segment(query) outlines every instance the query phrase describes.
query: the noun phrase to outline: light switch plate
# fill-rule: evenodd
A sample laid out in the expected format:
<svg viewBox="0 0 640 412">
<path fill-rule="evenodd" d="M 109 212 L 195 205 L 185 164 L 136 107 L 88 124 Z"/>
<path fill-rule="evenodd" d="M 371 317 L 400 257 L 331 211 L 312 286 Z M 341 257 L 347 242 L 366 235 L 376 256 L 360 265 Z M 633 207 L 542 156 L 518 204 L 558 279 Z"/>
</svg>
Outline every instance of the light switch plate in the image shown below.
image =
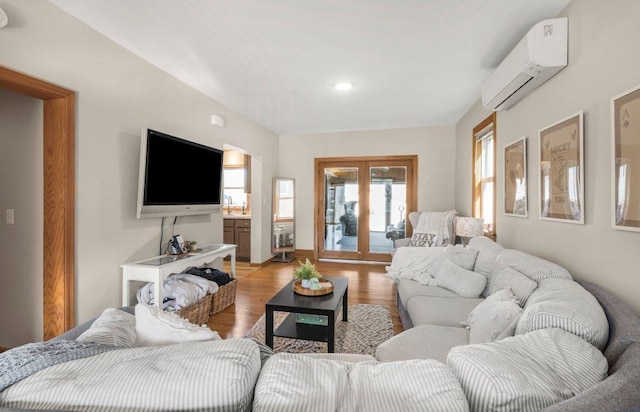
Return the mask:
<svg viewBox="0 0 640 412">
<path fill-rule="evenodd" d="M 6 209 L 6 224 L 14 224 L 14 209 Z"/>
</svg>

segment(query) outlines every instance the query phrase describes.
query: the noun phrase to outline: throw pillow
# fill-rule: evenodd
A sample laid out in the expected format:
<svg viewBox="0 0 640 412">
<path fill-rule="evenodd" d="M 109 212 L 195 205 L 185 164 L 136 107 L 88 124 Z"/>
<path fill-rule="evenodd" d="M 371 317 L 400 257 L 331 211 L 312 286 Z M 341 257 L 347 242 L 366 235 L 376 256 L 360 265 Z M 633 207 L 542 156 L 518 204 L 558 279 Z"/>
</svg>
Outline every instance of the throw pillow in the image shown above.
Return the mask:
<svg viewBox="0 0 640 412">
<path fill-rule="evenodd" d="M 347 410 L 378 411 L 384 410 L 421 411 L 469 411 L 468 404 L 461 387 L 451 372 L 443 363 L 430 359 L 415 359 L 406 361 L 390 362 L 369 361 L 354 363 L 315 358 L 299 354 L 280 353 L 271 357 L 261 370 L 254 392 L 253 410 L 265 412 L 294 411 L 326 411 Z"/>
<path fill-rule="evenodd" d="M 584 339 L 601 350 L 605 348 L 609 335 L 609 323 L 602 307 L 594 296 L 578 283 L 568 279 L 548 278 L 539 282 L 539 286 L 530 297 L 526 307 L 516 327 L 516 334 L 520 334 L 543 328 L 559 328 L 576 335 Z"/>
<path fill-rule="evenodd" d="M 165 345 L 183 342 L 192 341 L 222 340 L 218 333 L 210 330 L 206 325 L 201 326 L 195 325 L 184 319 L 175 313 L 164 311 L 155 306 L 151 306 L 139 303 L 135 307 L 136 329 L 138 346 L 146 346 Z"/>
<path fill-rule="evenodd" d="M 447 364 L 460 383 L 466 395 L 472 410 L 481 411 L 503 410 L 524 411 L 540 410 L 574 396 L 594 386 L 607 377 L 607 361 L 600 351 L 583 339 L 562 330 L 550 328 L 508 338 L 497 342 L 483 344 L 458 346 L 451 349 L 447 358 Z"/>
<path fill-rule="evenodd" d="M 428 268 L 428 273 L 435 278 L 440 270 L 440 267 L 444 261 L 449 260 L 461 267 L 467 270 L 473 270 L 476 258 L 478 254 L 478 250 L 462 247 L 455 247 L 452 245 L 448 245 L 443 253 L 436 258 L 431 266 Z"/>
<path fill-rule="evenodd" d="M 517 323 L 523 311 L 515 301 L 515 297 L 509 288 L 498 291 L 491 295 L 472 310 L 468 317 L 467 324 L 470 329 L 470 344 L 487 343 L 503 339 L 506 337 L 514 335 Z"/>
<path fill-rule="evenodd" d="M 103 312 L 93 323 L 90 327 L 75 340 L 83 342 L 90 342 L 125 347 L 132 347 L 136 346 L 136 319 L 134 315 L 115 308 L 106 308 Z"/>
<path fill-rule="evenodd" d="M 537 283 L 518 271 L 510 267 L 505 267 L 492 279 L 491 290 L 491 294 L 496 292 L 505 288 L 510 288 L 513 293 L 517 298 L 520 306 L 524 306 L 532 292 L 538 287 Z"/>
<path fill-rule="evenodd" d="M 412 237 L 409 242 L 407 246 L 412 247 L 431 247 L 436 245 L 437 237 L 436 233 L 413 233 Z"/>
<path fill-rule="evenodd" d="M 447 289 L 463 297 L 470 298 L 475 298 L 479 297 L 485 287 L 486 279 L 484 275 L 465 269 L 457 265 L 450 260 L 446 260 L 441 266 L 435 279 L 437 286 Z"/>
</svg>

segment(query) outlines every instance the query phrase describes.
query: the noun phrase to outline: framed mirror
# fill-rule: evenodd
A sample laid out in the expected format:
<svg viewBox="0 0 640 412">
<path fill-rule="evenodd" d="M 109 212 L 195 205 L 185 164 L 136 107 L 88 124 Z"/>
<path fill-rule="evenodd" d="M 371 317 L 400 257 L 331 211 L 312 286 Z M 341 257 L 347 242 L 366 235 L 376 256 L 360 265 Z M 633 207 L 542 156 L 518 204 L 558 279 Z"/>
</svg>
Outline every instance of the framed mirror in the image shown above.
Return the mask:
<svg viewBox="0 0 640 412">
<path fill-rule="evenodd" d="M 294 257 L 286 254 L 295 251 L 295 240 L 294 236 L 295 230 L 295 180 L 291 178 L 273 177 L 273 188 L 271 246 L 272 253 L 277 255 L 271 260 L 274 262 L 289 262 L 293 261 Z"/>
</svg>

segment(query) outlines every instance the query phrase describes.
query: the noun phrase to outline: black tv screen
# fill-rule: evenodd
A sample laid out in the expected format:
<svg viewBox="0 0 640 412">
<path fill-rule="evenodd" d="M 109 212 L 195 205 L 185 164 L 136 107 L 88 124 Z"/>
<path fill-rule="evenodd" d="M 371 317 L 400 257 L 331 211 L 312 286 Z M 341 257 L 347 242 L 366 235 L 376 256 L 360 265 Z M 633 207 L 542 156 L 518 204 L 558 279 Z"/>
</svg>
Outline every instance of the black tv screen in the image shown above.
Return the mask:
<svg viewBox="0 0 640 412">
<path fill-rule="evenodd" d="M 143 181 L 142 200 L 139 204 L 138 217 L 165 216 L 205 213 L 210 213 L 214 211 L 206 206 L 220 204 L 223 155 L 221 150 L 206 146 L 153 130 L 147 128 L 141 147 L 141 168 L 140 173 L 144 175 Z"/>
</svg>

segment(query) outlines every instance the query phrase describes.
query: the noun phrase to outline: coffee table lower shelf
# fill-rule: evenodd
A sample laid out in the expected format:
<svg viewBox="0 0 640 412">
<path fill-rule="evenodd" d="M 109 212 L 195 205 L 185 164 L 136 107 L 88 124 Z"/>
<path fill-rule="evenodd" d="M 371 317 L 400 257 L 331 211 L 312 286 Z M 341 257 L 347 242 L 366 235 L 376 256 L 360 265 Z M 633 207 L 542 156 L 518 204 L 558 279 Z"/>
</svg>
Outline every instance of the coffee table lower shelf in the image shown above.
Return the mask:
<svg viewBox="0 0 640 412">
<path fill-rule="evenodd" d="M 273 336 L 296 339 L 324 342 L 329 342 L 329 327 L 327 326 L 306 324 L 296 322 L 296 313 L 290 313 L 276 330 L 274 331 Z"/>
</svg>

